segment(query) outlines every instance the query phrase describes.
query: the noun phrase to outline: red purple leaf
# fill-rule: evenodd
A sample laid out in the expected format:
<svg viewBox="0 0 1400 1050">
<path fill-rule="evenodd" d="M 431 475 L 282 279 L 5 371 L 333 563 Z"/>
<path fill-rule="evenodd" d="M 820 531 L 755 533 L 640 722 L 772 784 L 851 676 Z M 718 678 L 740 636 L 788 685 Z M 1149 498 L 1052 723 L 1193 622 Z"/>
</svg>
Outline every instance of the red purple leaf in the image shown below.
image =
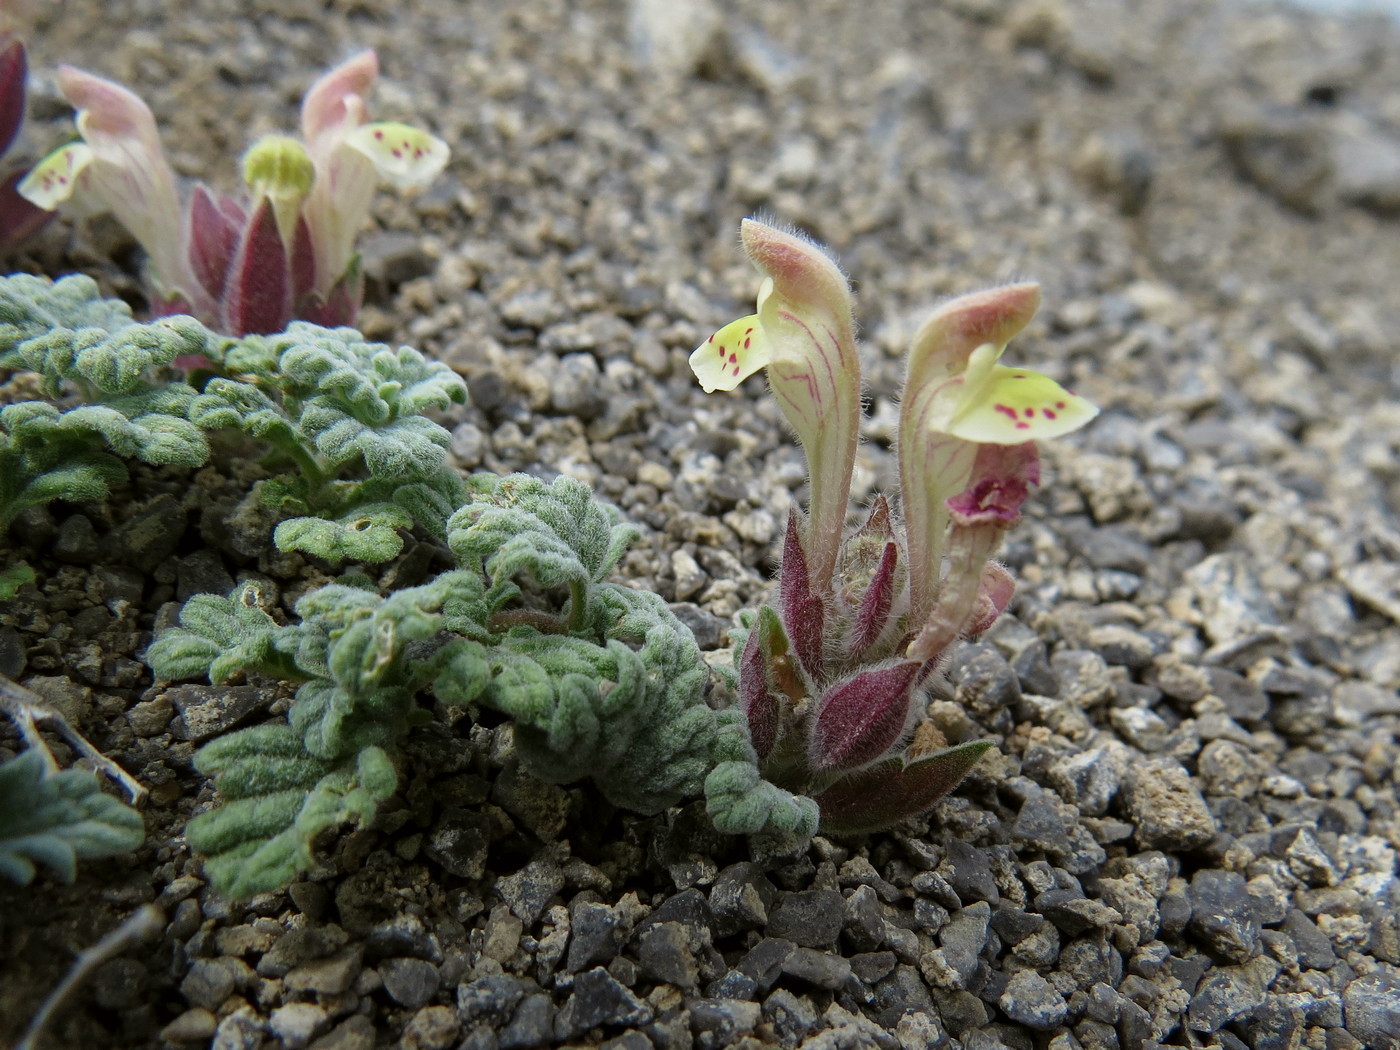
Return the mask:
<svg viewBox="0 0 1400 1050">
<path fill-rule="evenodd" d="M 290 267 L 292 300 L 294 304 L 304 301 L 313 288 L 315 280 L 315 265 L 314 248 L 309 226 L 304 217 L 298 217 L 293 238 Z"/>
<path fill-rule="evenodd" d="M 739 705 L 747 719 L 751 742 L 761 762 L 770 754 L 776 742 L 780 718 L 780 701 L 769 684 L 769 655 L 763 639 L 762 612 L 772 612 L 765 607 L 760 610 L 760 621 L 756 623 L 743 652 L 739 669 Z"/>
<path fill-rule="evenodd" d="M 228 273 L 238 246 L 241 222 L 236 222 L 203 185 L 196 185 L 189 205 L 187 253 L 192 272 L 205 290 L 216 302 L 222 299 Z"/>
<path fill-rule="evenodd" d="M 7 151 L 17 135 L 25 114 L 25 91 L 27 72 L 27 61 L 22 43 L 16 39 L 0 50 L 0 156 Z"/>
<path fill-rule="evenodd" d="M 821 598 L 812 592 L 806 555 L 802 544 L 797 514 L 794 510 L 789 517 L 779 576 L 779 599 L 782 623 L 803 667 L 811 677 L 819 680 L 822 672 L 825 629 L 825 607 Z"/>
<path fill-rule="evenodd" d="M 880 830 L 907 818 L 927 811 L 961 782 L 983 754 L 993 746 L 991 741 L 976 741 L 931 753 L 905 765 L 902 757 L 896 757 L 864 770 L 848 775 L 815 797 L 821 811 L 821 831 L 834 834 L 856 834 Z"/>
<path fill-rule="evenodd" d="M 39 230 L 53 217 L 54 213 L 37 207 L 16 192 L 15 187 L 24 177 L 25 172 L 15 172 L 0 184 L 0 255 L 18 246 Z"/>
<path fill-rule="evenodd" d="M 296 317 L 325 327 L 354 326 L 363 296 L 363 275 L 358 254 L 324 298 L 313 290 L 305 295 L 296 306 Z"/>
<path fill-rule="evenodd" d="M 876 571 L 862 597 L 850 638 L 849 657 L 858 658 L 876 642 L 888 624 L 895 593 L 896 572 L 898 560 L 898 545 L 887 541 Z"/>
<path fill-rule="evenodd" d="M 264 198 L 256 208 L 246 227 L 229 272 L 223 304 L 223 322 L 226 334 L 238 336 L 250 334 L 270 334 L 282 331 L 287 325 L 290 315 L 290 278 L 286 251 L 279 233 L 270 199 Z"/>
<path fill-rule="evenodd" d="M 820 700 L 814 720 L 809 753 L 812 768 L 818 772 L 855 769 L 877 759 L 900 739 L 907 727 L 912 695 L 922 664 L 912 661 L 903 661 L 893 665 L 861 671 L 830 688 Z"/>
</svg>

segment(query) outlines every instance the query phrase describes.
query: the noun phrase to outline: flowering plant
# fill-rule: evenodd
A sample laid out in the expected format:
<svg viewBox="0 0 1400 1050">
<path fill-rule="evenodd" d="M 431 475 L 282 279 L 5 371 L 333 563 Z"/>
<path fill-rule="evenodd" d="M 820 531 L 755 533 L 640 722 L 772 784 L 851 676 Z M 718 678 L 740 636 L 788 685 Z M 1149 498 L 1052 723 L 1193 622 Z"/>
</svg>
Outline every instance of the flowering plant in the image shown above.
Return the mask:
<svg viewBox="0 0 1400 1050">
<path fill-rule="evenodd" d="M 983 740 L 950 744 L 924 715 L 926 691 L 952 642 L 987 629 L 1010 603 L 1015 582 L 991 557 L 1040 475 L 1035 440 L 1063 435 L 1089 422 L 1098 410 L 1045 375 L 999 363 L 1008 341 L 1028 323 L 1039 303 L 1038 286 L 1021 283 L 961 297 L 941 305 L 918 332 L 909 354 L 898 435 L 901 496 L 897 511 L 877 496 L 865 525 L 843 541 L 860 414 L 861 382 L 849 283 L 825 252 L 796 236 L 749 219 L 742 226 L 743 247 L 765 277 L 755 313 L 723 327 L 694 351 L 689 362 L 706 391 L 730 390 L 760 367 L 807 456 L 811 485 L 807 515 L 792 512 L 783 547 L 776 604 L 758 609 L 737 657 L 739 700 L 765 780 L 816 800 L 822 829 L 831 832 L 870 832 L 925 811 L 960 781 L 992 743 Z"/>
<path fill-rule="evenodd" d="M 19 193 L 40 207 L 82 214 L 110 210 L 148 253 L 147 278 L 154 316 L 190 313 L 221 333 L 237 336 L 280 332 L 294 318 L 328 326 L 353 324 L 362 298 L 362 279 L 353 239 L 366 222 L 375 187 L 384 179 L 403 189 L 425 186 L 442 171 L 449 156 L 446 144 L 426 132 L 400 123 L 369 123 L 365 99 L 379 72 L 374 51 L 364 51 L 326 74 L 311 87 L 302 102 L 301 138 L 267 135 L 252 146 L 242 161 L 246 196 L 239 201 L 197 185 L 183 211 L 175 176 L 161 148 L 152 112 L 134 93 L 113 82 L 70 67 L 59 68 L 59 88 L 77 109 L 80 138 L 51 153 L 20 183 Z"/>
</svg>

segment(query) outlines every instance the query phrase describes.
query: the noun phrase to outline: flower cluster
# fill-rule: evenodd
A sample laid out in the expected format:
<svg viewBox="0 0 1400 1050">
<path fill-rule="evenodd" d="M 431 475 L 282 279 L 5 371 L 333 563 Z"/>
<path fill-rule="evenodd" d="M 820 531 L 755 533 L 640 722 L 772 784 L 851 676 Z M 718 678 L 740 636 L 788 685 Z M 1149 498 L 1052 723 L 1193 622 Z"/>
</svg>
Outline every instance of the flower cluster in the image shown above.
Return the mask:
<svg viewBox="0 0 1400 1050">
<path fill-rule="evenodd" d="M 235 336 L 276 333 L 296 318 L 327 326 L 353 324 L 361 300 L 363 283 L 353 241 L 366 222 L 375 189 L 384 180 L 402 189 L 425 186 L 444 169 L 448 147 L 434 136 L 405 124 L 368 122 L 365 100 L 379 72 L 375 52 L 365 51 L 318 79 L 302 100 L 301 137 L 265 136 L 243 158 L 244 199 L 236 200 L 198 185 L 183 206 L 176 178 L 163 152 L 152 112 L 135 94 L 118 84 L 70 67 L 59 68 L 59 87 L 76 109 L 81 139 L 59 148 L 38 164 L 19 186 L 19 193 L 41 208 L 83 212 L 111 211 L 148 253 L 147 277 L 154 316 L 188 312 L 220 332 Z"/>
<path fill-rule="evenodd" d="M 811 481 L 807 515 L 791 515 L 783 550 L 775 607 L 760 608 L 739 658 L 739 698 L 765 779 L 816 799 L 824 831 L 871 831 L 927 810 L 964 777 L 991 743 L 977 740 L 952 746 L 924 716 L 926 691 L 950 643 L 987 629 L 1010 603 L 1015 583 L 992 556 L 1040 475 L 1035 440 L 1063 435 L 1089 422 L 1098 410 L 1045 375 L 999 363 L 1008 341 L 1026 326 L 1039 304 L 1037 285 L 1011 285 L 954 299 L 937 310 L 917 333 L 909 354 L 898 435 L 901 494 L 897 512 L 880 496 L 863 527 L 843 541 L 860 414 L 861 382 L 849 283 L 829 257 L 809 242 L 751 219 L 741 227 L 744 247 L 764 277 L 756 313 L 726 325 L 695 350 L 689 362 L 706 391 L 731 389 L 760 368 L 806 453 Z"/>
</svg>

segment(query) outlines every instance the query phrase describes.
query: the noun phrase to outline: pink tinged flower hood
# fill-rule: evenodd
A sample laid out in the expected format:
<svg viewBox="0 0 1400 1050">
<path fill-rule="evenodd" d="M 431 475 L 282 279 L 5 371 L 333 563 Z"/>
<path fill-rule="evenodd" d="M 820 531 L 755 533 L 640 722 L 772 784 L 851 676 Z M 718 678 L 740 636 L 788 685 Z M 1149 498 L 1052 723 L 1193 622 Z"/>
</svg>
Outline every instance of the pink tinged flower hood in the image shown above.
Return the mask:
<svg viewBox="0 0 1400 1050">
<path fill-rule="evenodd" d="M 53 182 L 47 203 L 26 193 L 34 202 L 51 208 L 77 194 L 88 195 L 99 210 L 110 210 L 147 251 L 152 280 L 162 294 L 178 293 L 189 284 L 181 248 L 181 208 L 175 177 L 164 155 L 152 113 L 140 98 L 118 83 L 63 65 L 58 72 L 59 89 L 78 111 L 77 123 L 86 151 L 73 144 L 58 162 L 68 172 Z M 38 176 L 36 187 L 45 184 L 45 173 L 36 168 L 31 177 Z"/>
<path fill-rule="evenodd" d="M 304 96 L 301 120 L 302 132 L 316 177 L 303 206 L 316 265 L 313 288 L 323 298 L 328 298 L 354 264 L 354 239 L 368 219 L 374 192 L 382 181 L 402 190 L 424 187 L 439 175 L 449 159 L 449 149 L 443 141 L 417 128 L 396 122 L 368 123 L 367 97 L 380 72 L 375 52 L 365 50 L 321 77 Z"/>
<path fill-rule="evenodd" d="M 823 587 L 831 580 L 841 541 L 858 434 L 861 382 L 849 283 L 834 262 L 819 248 L 803 238 L 749 218 L 742 223 L 741 238 L 745 250 L 765 278 L 758 295 L 758 311 L 723 327 L 691 353 L 690 364 L 705 391 L 730 390 L 759 368 L 765 368 L 772 393 L 807 454 L 812 493 L 803 541 L 813 589 Z"/>
</svg>

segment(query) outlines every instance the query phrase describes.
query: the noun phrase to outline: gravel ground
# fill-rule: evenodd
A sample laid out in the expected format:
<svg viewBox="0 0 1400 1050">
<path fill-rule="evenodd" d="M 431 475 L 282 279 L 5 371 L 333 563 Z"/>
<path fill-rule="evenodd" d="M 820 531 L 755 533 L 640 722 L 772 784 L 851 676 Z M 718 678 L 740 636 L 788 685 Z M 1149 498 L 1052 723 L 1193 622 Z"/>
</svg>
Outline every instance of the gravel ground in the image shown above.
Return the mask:
<svg viewBox="0 0 1400 1050">
<path fill-rule="evenodd" d="M 0 608 L 0 668 L 66 709 L 101 747 L 153 788 L 146 845 L 131 857 L 87 866 L 74 887 L 0 888 L 0 1038 L 14 1036 L 72 956 L 149 900 L 168 920 L 160 941 L 106 964 L 65 1013 L 52 1046 L 492 1050 L 554 1045 L 707 1050 L 743 1046 L 1097 1050 L 1165 1046 L 1339 1049 L 1400 1047 L 1397 730 L 1400 726 L 1400 357 L 1400 31 L 1393 22 L 1191 0 L 907 0 L 868 4 L 692 0 L 253 4 L 66 1 L 32 34 L 31 150 L 47 149 L 69 126 L 50 68 L 66 61 L 128 83 L 153 105 L 180 173 L 228 185 L 252 135 L 293 126 L 299 94 L 322 68 L 373 45 L 385 70 L 374 114 L 428 122 L 455 150 L 446 177 L 412 203 L 385 197 L 366 239 L 369 334 L 418 346 L 464 372 L 472 401 L 446 418 L 462 468 L 567 473 L 588 481 L 645 528 L 624 573 L 673 601 L 718 661 L 730 617 L 765 594 L 780 524 L 804 483 L 800 457 L 759 385 L 706 399 L 684 365 L 691 346 L 750 302 L 756 281 L 735 246 L 738 219 L 759 211 L 799 225 L 832 247 L 857 283 L 870 405 L 855 495 L 889 485 L 900 353 L 936 300 L 1014 276 L 1042 281 L 1046 307 L 1011 351 L 1104 407 L 1092 427 L 1045 449 L 1047 477 L 1005 553 L 1021 584 L 1011 617 L 955 654 L 939 719 L 973 721 L 999 748 L 930 817 L 860 841 L 816 841 L 804 856 L 767 868 L 709 830 L 695 807 L 645 820 L 606 810 L 593 794 L 534 783 L 490 727 L 437 723 L 412 737 L 402 795 L 289 891 L 233 907 L 207 890 L 178 830 L 213 795 L 189 764 L 198 741 L 286 702 L 274 685 L 152 688 L 139 656 L 166 604 L 258 570 L 296 594 L 315 570 L 216 523 L 244 490 L 236 478 L 142 475 L 111 505 L 29 521 L 12 536 L 43 574 L 42 591 Z M 103 223 L 47 229 L 27 261 L 51 273 L 81 266 L 135 298 L 132 246 Z"/>
</svg>

